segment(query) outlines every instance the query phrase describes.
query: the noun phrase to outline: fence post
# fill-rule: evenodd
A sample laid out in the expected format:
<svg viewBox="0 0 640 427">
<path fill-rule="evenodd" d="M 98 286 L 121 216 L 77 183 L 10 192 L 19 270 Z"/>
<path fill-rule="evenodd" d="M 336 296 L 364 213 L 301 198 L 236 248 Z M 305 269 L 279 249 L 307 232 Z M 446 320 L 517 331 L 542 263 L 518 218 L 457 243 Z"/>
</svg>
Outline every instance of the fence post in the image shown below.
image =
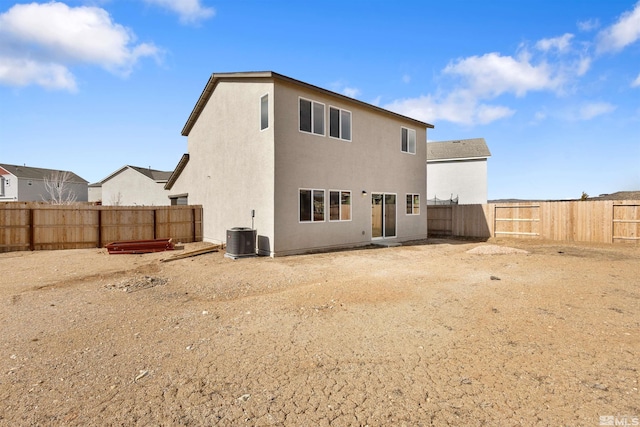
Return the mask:
<svg viewBox="0 0 640 427">
<path fill-rule="evenodd" d="M 29 208 L 29 247 L 31 251 L 35 251 L 34 232 L 34 217 L 33 208 Z"/>
<path fill-rule="evenodd" d="M 194 207 L 192 210 L 192 242 L 196 242 L 196 210 Z"/>
<path fill-rule="evenodd" d="M 155 240 L 157 237 L 157 209 L 153 209 L 153 239 Z"/>
<path fill-rule="evenodd" d="M 97 243 L 97 247 L 100 248 L 102 247 L 102 209 L 100 208 L 99 207 L 97 211 L 98 215 L 98 225 L 97 238 L 98 242 Z"/>
</svg>

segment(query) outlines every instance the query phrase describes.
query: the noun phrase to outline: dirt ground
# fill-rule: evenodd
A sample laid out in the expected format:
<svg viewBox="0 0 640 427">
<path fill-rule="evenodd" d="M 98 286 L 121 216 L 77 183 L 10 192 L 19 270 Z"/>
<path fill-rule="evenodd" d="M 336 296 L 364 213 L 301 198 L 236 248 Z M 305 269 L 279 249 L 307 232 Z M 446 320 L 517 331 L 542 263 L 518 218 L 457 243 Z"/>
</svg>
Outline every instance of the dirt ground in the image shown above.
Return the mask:
<svg viewBox="0 0 640 427">
<path fill-rule="evenodd" d="M 220 252 L 164 263 L 159 261 L 182 251 L 140 255 L 110 255 L 101 249 L 0 253 L 0 425 L 170 425 L 417 426 L 421 425 L 482 426 L 595 426 L 621 420 L 632 424 L 640 415 L 640 245 L 582 245 L 519 240 L 483 242 L 432 240 L 408 246 L 365 249 L 280 258 L 228 259 Z M 183 252 L 203 247 L 201 243 L 185 245 Z"/>
</svg>

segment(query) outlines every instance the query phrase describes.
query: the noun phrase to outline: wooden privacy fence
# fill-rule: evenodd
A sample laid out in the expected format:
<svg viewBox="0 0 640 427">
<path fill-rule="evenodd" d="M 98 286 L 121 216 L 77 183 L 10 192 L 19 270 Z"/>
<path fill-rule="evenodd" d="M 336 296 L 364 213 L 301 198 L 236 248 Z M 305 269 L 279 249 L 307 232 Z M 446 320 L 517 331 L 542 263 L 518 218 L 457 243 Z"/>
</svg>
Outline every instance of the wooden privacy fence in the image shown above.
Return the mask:
<svg viewBox="0 0 640 427">
<path fill-rule="evenodd" d="M 476 205 L 461 205 L 427 206 L 428 231 L 430 235 L 483 238 L 498 237 L 537 238 L 560 241 L 576 241 L 600 243 L 632 242 L 640 243 L 640 201 L 613 201 L 582 201 L 507 203 Z"/>
<path fill-rule="evenodd" d="M 53 205 L 34 203 L 13 203 L 0 203 L 0 252 L 31 250 L 73 249 L 102 247 L 110 242 L 126 240 L 144 240 L 170 238 L 175 242 L 186 242 L 202 241 L 202 206 L 149 206 L 139 207 L 76 205 Z"/>
</svg>

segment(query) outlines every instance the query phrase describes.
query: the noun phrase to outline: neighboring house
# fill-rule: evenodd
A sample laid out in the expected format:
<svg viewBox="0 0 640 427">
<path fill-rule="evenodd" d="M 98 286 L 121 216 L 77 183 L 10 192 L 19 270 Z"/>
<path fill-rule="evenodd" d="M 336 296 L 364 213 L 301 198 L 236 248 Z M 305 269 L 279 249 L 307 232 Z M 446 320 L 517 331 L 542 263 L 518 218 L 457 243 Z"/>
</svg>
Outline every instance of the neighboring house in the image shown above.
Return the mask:
<svg viewBox="0 0 640 427">
<path fill-rule="evenodd" d="M 100 192 L 94 187 L 100 186 L 101 200 L 90 200 L 96 202 L 101 201 L 102 205 L 109 206 L 144 206 L 169 205 L 170 201 L 168 197 L 169 192 L 164 187 L 172 173 L 171 171 L 161 171 L 147 168 L 125 165 L 98 183 L 91 185 L 93 198 Z"/>
<path fill-rule="evenodd" d="M 256 227 L 258 253 L 273 256 L 364 245 L 374 242 L 391 243 L 426 238 L 426 132 L 432 125 L 272 72 L 212 74 L 182 131 L 188 138 L 188 155 L 183 156 L 166 186 L 173 200 L 203 205 L 203 233 L 205 241 L 226 242 L 226 230 L 236 227 Z"/>
<path fill-rule="evenodd" d="M 74 173 L 69 171 L 4 164 L 0 164 L 0 202 L 7 201 L 28 201 L 49 202 L 56 196 L 62 196 L 67 201 L 86 202 L 88 198 L 88 182 Z"/>
<path fill-rule="evenodd" d="M 97 183 L 93 183 L 88 185 L 88 201 L 91 202 L 96 203 L 100 203 L 101 205 L 102 199 L 102 186 L 99 182 Z"/>
<path fill-rule="evenodd" d="M 435 204 L 435 200 L 457 200 L 457 204 L 486 204 L 488 195 L 487 182 L 487 160 L 491 154 L 483 137 L 471 139 L 431 142 L 427 143 L 427 192 L 428 204 Z"/>
</svg>

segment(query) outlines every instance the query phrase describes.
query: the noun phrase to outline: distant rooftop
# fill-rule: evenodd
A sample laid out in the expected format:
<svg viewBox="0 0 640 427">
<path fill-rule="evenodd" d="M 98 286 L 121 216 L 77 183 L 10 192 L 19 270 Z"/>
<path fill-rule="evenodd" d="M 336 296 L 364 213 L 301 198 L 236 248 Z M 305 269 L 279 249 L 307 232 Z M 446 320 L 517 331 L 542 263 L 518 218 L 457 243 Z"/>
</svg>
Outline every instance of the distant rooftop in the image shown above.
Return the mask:
<svg viewBox="0 0 640 427">
<path fill-rule="evenodd" d="M 6 164 L 0 164 L 0 168 L 4 169 L 8 172 L 19 178 L 27 179 L 44 180 L 45 178 L 50 179 L 53 173 L 69 173 L 70 175 L 68 181 L 70 182 L 87 183 L 89 182 L 70 171 L 23 166 Z"/>
<path fill-rule="evenodd" d="M 484 138 L 474 138 L 472 139 L 455 140 L 431 142 L 427 143 L 427 161 L 450 160 L 458 159 L 481 158 L 486 158 L 492 156 Z"/>
</svg>

